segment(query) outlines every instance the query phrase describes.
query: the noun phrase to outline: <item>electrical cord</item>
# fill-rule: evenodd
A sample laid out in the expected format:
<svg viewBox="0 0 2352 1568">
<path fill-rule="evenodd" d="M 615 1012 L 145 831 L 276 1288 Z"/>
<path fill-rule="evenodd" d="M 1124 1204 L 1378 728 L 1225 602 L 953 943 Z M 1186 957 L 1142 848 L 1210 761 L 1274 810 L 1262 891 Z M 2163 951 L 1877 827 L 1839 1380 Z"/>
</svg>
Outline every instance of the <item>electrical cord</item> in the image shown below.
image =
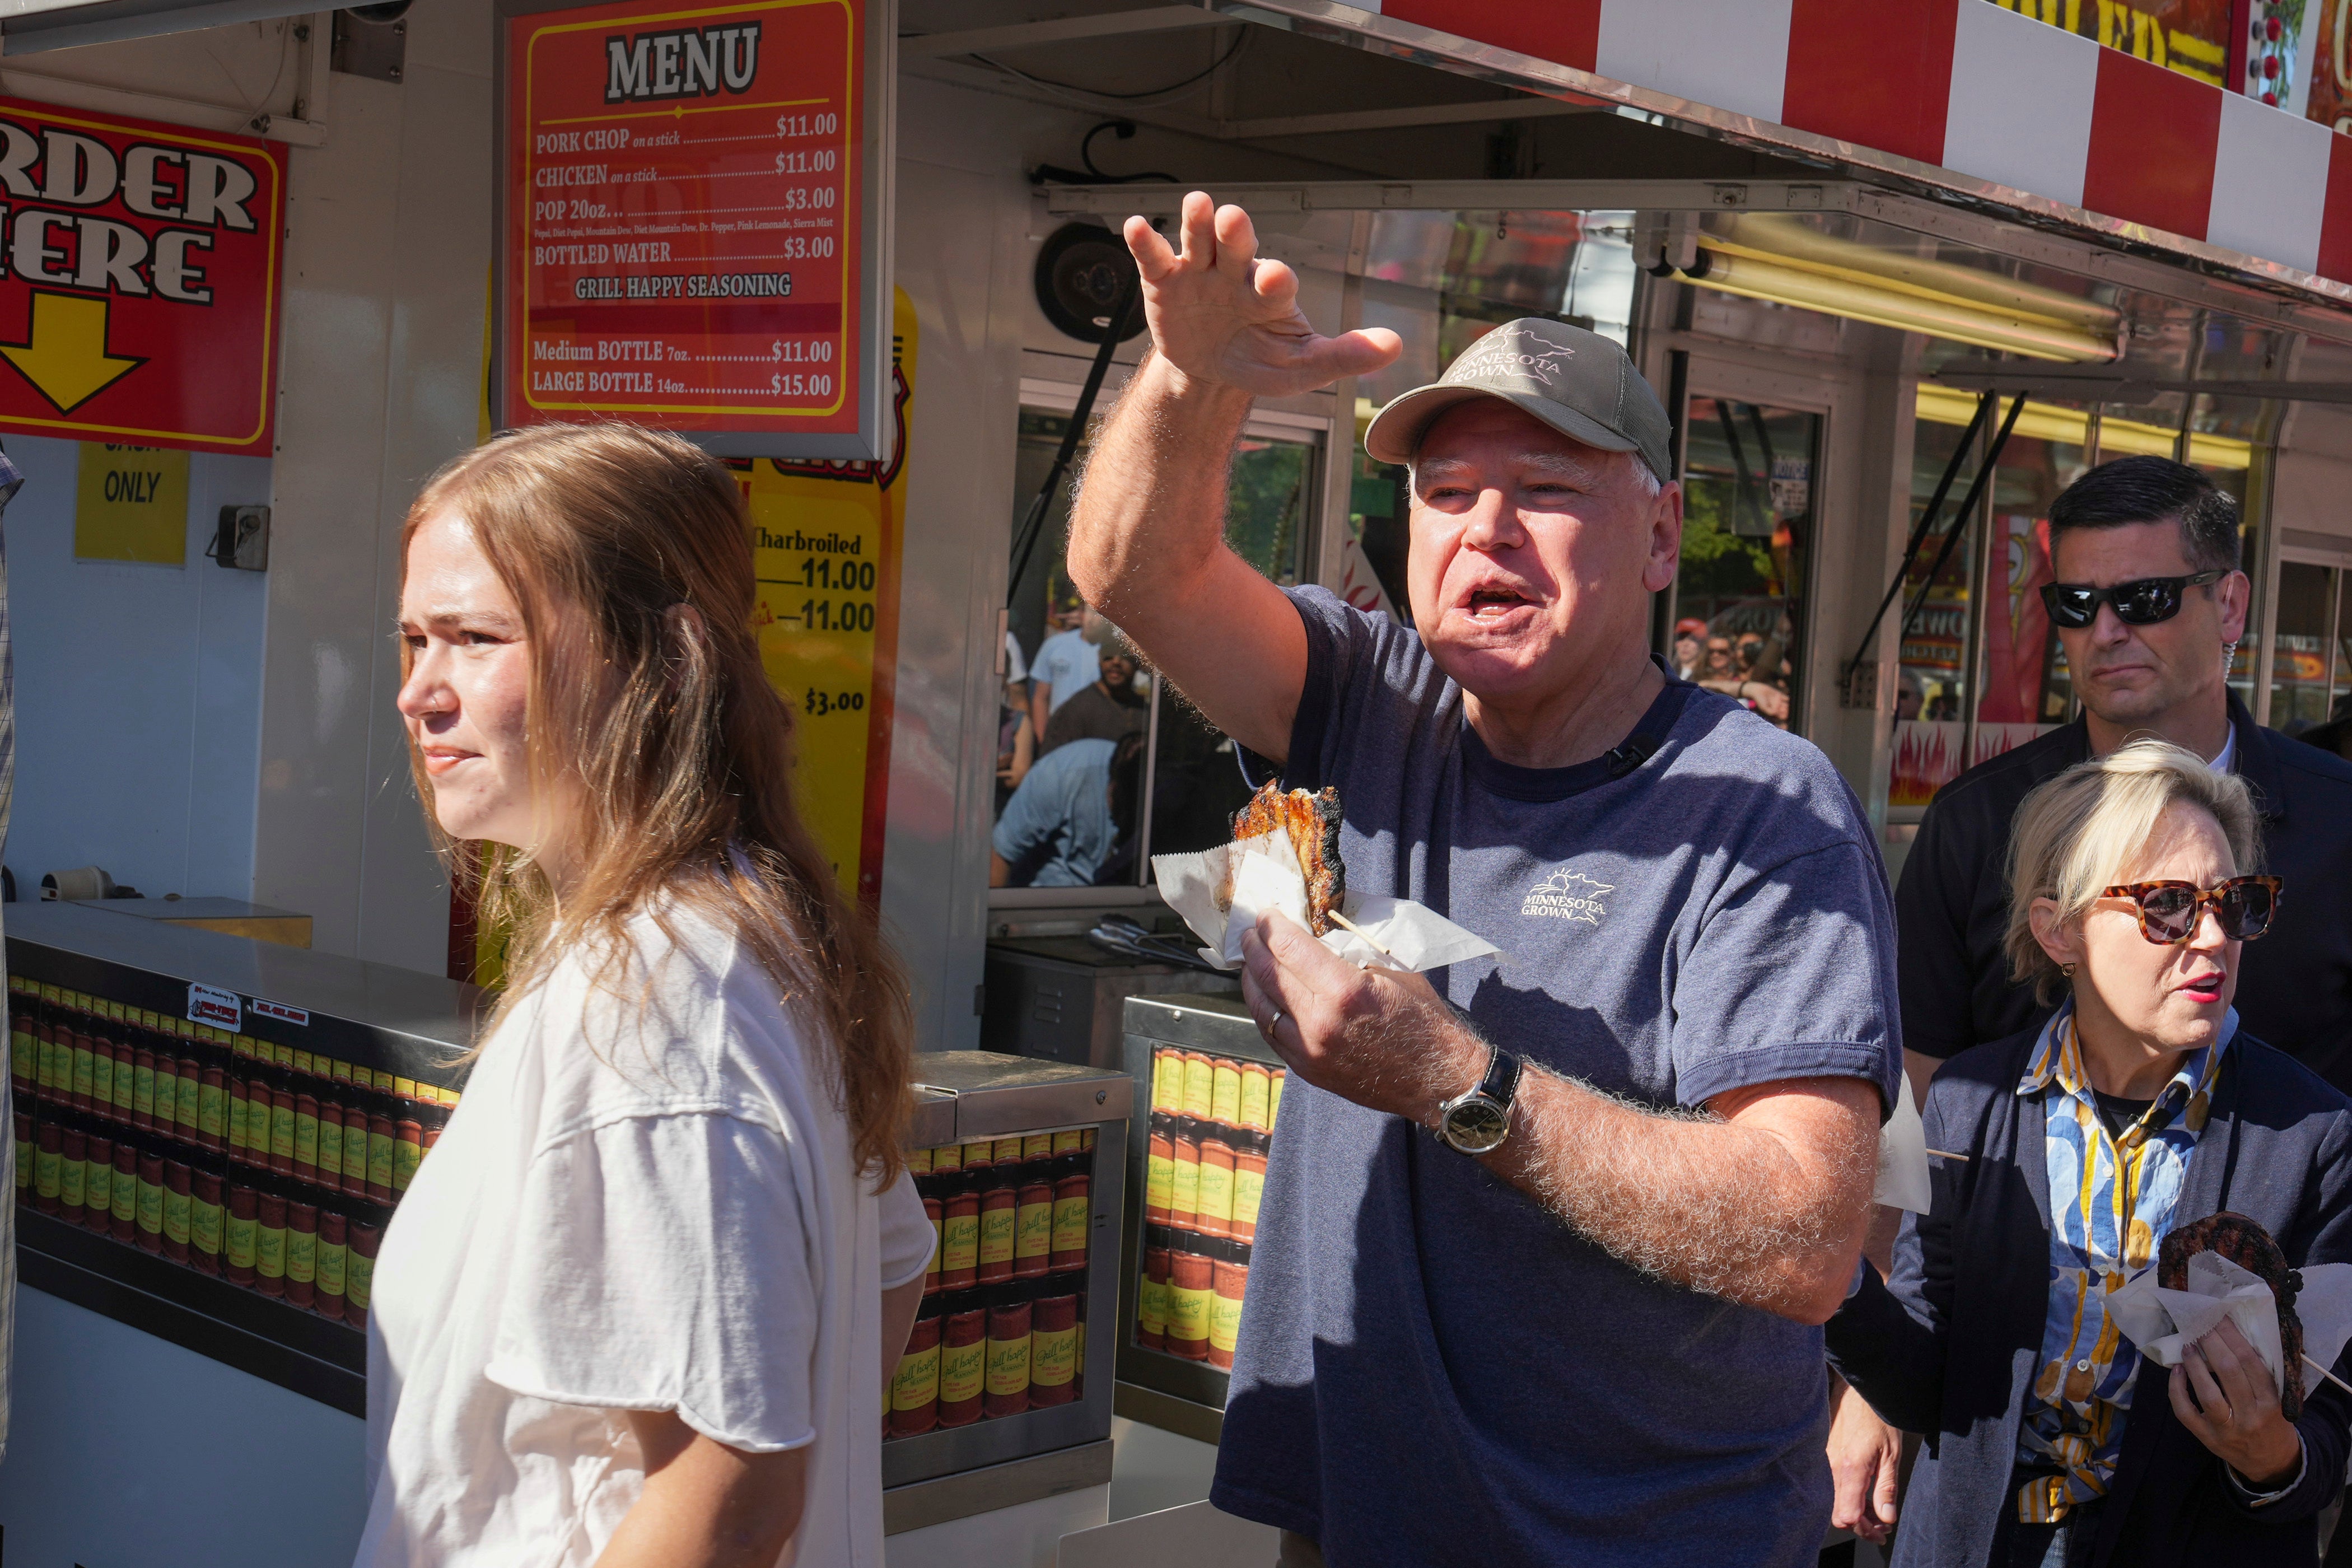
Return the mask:
<svg viewBox="0 0 2352 1568">
<path fill-rule="evenodd" d="M 1112 175 L 1101 170 L 1091 156 L 1091 146 L 1096 137 L 1107 130 L 1115 132 L 1117 139 L 1123 142 L 1132 139 L 1138 132 L 1136 122 L 1129 120 L 1108 120 L 1097 124 L 1087 132 L 1081 142 L 1081 161 L 1087 174 L 1099 183 L 1118 184 L 1157 181 L 1173 184 L 1179 183 L 1176 176 L 1160 171 L 1149 171 L 1121 175 Z"/>
<path fill-rule="evenodd" d="M 1101 100 L 1136 102 L 1160 99 L 1189 89 L 1206 80 L 1231 63 L 1251 41 L 1253 28 L 1245 25 L 1228 49 L 1206 68 L 1178 82 L 1160 88 L 1134 92 L 1105 92 L 1036 76 L 989 56 L 973 53 L 969 58 L 1037 87 Z"/>
</svg>

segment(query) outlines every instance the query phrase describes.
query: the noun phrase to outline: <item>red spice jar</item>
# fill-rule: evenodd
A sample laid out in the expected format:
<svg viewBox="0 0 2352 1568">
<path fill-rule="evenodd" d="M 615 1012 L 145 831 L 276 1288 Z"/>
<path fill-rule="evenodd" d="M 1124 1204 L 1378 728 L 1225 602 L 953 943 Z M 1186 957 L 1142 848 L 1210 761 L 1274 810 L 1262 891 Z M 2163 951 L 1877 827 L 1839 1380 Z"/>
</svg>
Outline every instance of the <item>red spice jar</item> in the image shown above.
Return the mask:
<svg viewBox="0 0 2352 1568">
<path fill-rule="evenodd" d="M 923 1295 L 928 1298 L 938 1294 L 942 1289 L 944 1238 L 943 1220 L 944 1207 L 942 1201 L 935 1195 L 925 1195 L 922 1199 L 927 1219 L 934 1234 L 934 1248 L 926 1269 Z"/>
<path fill-rule="evenodd" d="M 1144 1206 L 1147 1224 L 1165 1226 L 1170 1223 L 1174 1183 L 1173 1141 L 1161 1118 L 1155 1114 L 1148 1139 Z"/>
<path fill-rule="evenodd" d="M 1055 1184 L 1050 1268 L 1055 1273 L 1084 1269 L 1087 1260 L 1090 1223 L 1090 1177 L 1083 1173 L 1063 1175 Z"/>
<path fill-rule="evenodd" d="M 1032 1303 L 1024 1301 L 988 1309 L 984 1415 L 992 1418 L 1020 1414 L 1030 1408 Z"/>
<path fill-rule="evenodd" d="M 227 1107 L 227 1152 L 230 1160 L 236 1164 L 248 1164 L 252 1103 L 248 1084 L 242 1072 L 232 1072 L 226 1076 Z"/>
<path fill-rule="evenodd" d="M 982 1284 L 1005 1281 L 1013 1278 L 1017 1222 L 1018 1196 L 1016 1189 L 1008 1184 L 985 1189 L 981 1196 L 980 1232 L 977 1276 Z"/>
<path fill-rule="evenodd" d="M 114 1175 L 111 1184 L 110 1238 L 120 1243 L 134 1245 L 137 1232 L 136 1218 L 139 1154 L 134 1145 L 128 1139 L 116 1141 Z"/>
<path fill-rule="evenodd" d="M 289 1087 L 273 1087 L 271 1093 L 272 1103 L 268 1150 L 268 1165 L 272 1172 L 281 1174 L 293 1174 L 296 1142 L 297 1106 L 296 1096 Z"/>
<path fill-rule="evenodd" d="M 222 1178 L 215 1173 L 197 1171 L 194 1173 L 190 1215 L 190 1262 L 201 1272 L 217 1275 L 221 1270 L 225 1241 L 224 1185 Z"/>
<path fill-rule="evenodd" d="M 254 1258 L 261 1248 L 261 1195 L 243 1183 L 228 1183 L 228 1245 L 223 1252 L 226 1261 L 221 1272 L 234 1287 L 254 1285 Z"/>
<path fill-rule="evenodd" d="M 92 1134 L 87 1142 L 86 1173 L 81 1222 L 85 1227 L 100 1235 L 106 1235 L 110 1228 L 113 1194 L 115 1144 L 111 1139 Z"/>
<path fill-rule="evenodd" d="M 1078 1300 L 1075 1293 L 1041 1299 L 1034 1303 L 1031 1342 L 1029 1405 L 1034 1408 L 1067 1404 L 1076 1398 L 1079 1333 L 1077 1317 Z"/>
<path fill-rule="evenodd" d="M 90 1108 L 95 1114 L 111 1120 L 117 1114 L 114 1103 L 114 1072 L 116 1051 L 111 1030 L 102 1030 L 94 1034 L 91 1040 L 92 1073 L 90 1087 Z"/>
<path fill-rule="evenodd" d="M 394 1186 L 395 1128 L 390 1116 L 377 1114 L 371 1117 L 369 1124 L 366 1194 L 380 1204 L 391 1204 L 394 1195 Z"/>
<path fill-rule="evenodd" d="M 939 1423 L 939 1401 L 943 1319 L 934 1310 L 918 1317 L 893 1378 L 889 1430 L 893 1436 L 910 1436 L 933 1430 Z"/>
<path fill-rule="evenodd" d="M 1213 1117 L 1214 1103 L 1213 1087 L 1214 1072 L 1213 1061 L 1204 1052 L 1191 1050 L 1185 1053 L 1182 1104 L 1176 1108 L 1187 1120 L 1206 1121 Z"/>
<path fill-rule="evenodd" d="M 392 1186 L 395 1194 L 404 1193 L 412 1182 L 422 1159 L 424 1145 L 424 1128 L 421 1121 L 411 1118 L 403 1118 L 394 1123 L 394 1143 L 392 1151 L 394 1163 Z"/>
<path fill-rule="evenodd" d="M 966 1289 L 976 1283 L 981 1223 L 981 1201 L 977 1192 L 966 1191 L 951 1194 L 944 1203 L 941 1239 L 941 1288 L 949 1291 Z"/>
<path fill-rule="evenodd" d="M 359 1327 L 365 1327 L 372 1291 L 373 1268 L 382 1237 L 382 1227 L 354 1220 L 350 1224 L 344 1320 Z"/>
<path fill-rule="evenodd" d="M 319 1102 L 318 1116 L 317 1182 L 329 1190 L 339 1190 L 341 1185 L 343 1114 L 341 1106 L 333 1100 L 322 1100 Z"/>
<path fill-rule="evenodd" d="M 320 1105 L 314 1095 L 298 1091 L 294 1097 L 294 1142 L 291 1158 L 293 1173 L 306 1182 L 316 1183 L 319 1174 Z"/>
<path fill-rule="evenodd" d="M 318 1268 L 313 1304 L 321 1316 L 341 1321 L 345 1313 L 349 1256 L 346 1215 L 330 1209 L 320 1212 L 318 1222 Z"/>
<path fill-rule="evenodd" d="M 1050 1183 L 1035 1179 L 1023 1185 L 1018 1193 L 1013 1276 L 1017 1278 L 1040 1278 L 1049 1271 L 1053 1244 L 1054 1188 Z"/>
<path fill-rule="evenodd" d="M 969 1424 L 981 1417 L 985 1384 L 987 1352 L 987 1311 L 976 1308 L 948 1314 L 943 1321 L 937 1425 L 949 1428 Z"/>
<path fill-rule="evenodd" d="M 1213 1260 L 1202 1252 L 1181 1249 L 1171 1251 L 1166 1349 L 1176 1356 L 1204 1362 L 1209 1354 L 1209 1334 L 1213 1290 Z M 1192 1238 L 1185 1238 L 1189 1247 L 1205 1245 Z"/>
<path fill-rule="evenodd" d="M 1171 1252 L 1166 1246 L 1149 1246 L 1146 1250 L 1144 1276 L 1139 1289 L 1136 1342 L 1146 1348 L 1160 1350 L 1165 1349 Z"/>
<path fill-rule="evenodd" d="M 167 1052 L 159 1050 L 151 1053 L 153 1067 L 152 1080 L 150 1095 L 152 1130 L 168 1133 L 174 1131 L 177 1118 L 180 1063 L 176 1058 Z"/>
<path fill-rule="evenodd" d="M 163 1247 L 164 1162 L 160 1152 L 142 1152 L 138 1160 L 136 1209 L 137 1244 L 142 1250 L 161 1254 Z"/>
<path fill-rule="evenodd" d="M 192 1057 L 182 1057 L 177 1063 L 175 1105 L 173 1127 L 178 1136 L 190 1143 L 202 1146 L 202 1080 L 204 1068 L 200 1061 Z"/>
<path fill-rule="evenodd" d="M 1229 1371 L 1233 1367 L 1248 1275 L 1250 1248 L 1237 1243 L 1228 1243 L 1223 1254 L 1213 1260 L 1213 1293 L 1210 1305 L 1208 1361 L 1212 1366 Z"/>
<path fill-rule="evenodd" d="M 94 1079 L 94 1039 L 89 1032 L 89 1022 L 86 1017 L 78 1020 L 72 1037 L 71 1073 L 69 1097 L 73 1108 L 86 1111 L 91 1109 L 91 1094 Z"/>
<path fill-rule="evenodd" d="M 1269 1127 L 1270 1070 L 1262 1063 L 1245 1062 L 1241 1065 L 1240 1106 L 1240 1123 L 1252 1131 L 1264 1131 Z"/>
<path fill-rule="evenodd" d="M 287 1206 L 287 1226 L 285 1268 L 285 1295 L 289 1304 L 307 1309 L 314 1304 L 318 1256 L 318 1209 L 312 1205 L 290 1200 Z"/>
<path fill-rule="evenodd" d="M 203 1147 L 217 1152 L 225 1147 L 227 1120 L 226 1074 L 219 1065 L 207 1065 L 203 1068 L 200 1079 L 198 1110 L 198 1135 Z"/>
<path fill-rule="evenodd" d="M 266 1192 L 259 1195 L 256 1237 L 256 1288 L 266 1296 L 283 1297 L 286 1288 L 287 1232 L 287 1200 L 280 1194 Z"/>
<path fill-rule="evenodd" d="M 163 1163 L 163 1254 L 173 1261 L 187 1265 L 191 1260 L 192 1208 L 193 1188 L 191 1168 L 180 1161 L 166 1159 Z"/>
<path fill-rule="evenodd" d="M 1197 1208 L 1199 1200 L 1200 1145 L 1196 1138 L 1191 1136 L 1189 1126 L 1180 1125 L 1171 1138 L 1173 1173 L 1170 1210 L 1170 1225 L 1180 1230 L 1191 1231 L 1198 1228 Z"/>
<path fill-rule="evenodd" d="M 11 995 L 11 1076 L 16 1105 L 28 1105 L 37 1094 L 38 1038 L 29 996 L 20 992 Z"/>
<path fill-rule="evenodd" d="M 142 1044 L 132 1051 L 134 1089 L 131 1118 L 134 1128 L 152 1129 L 154 1124 L 156 1059 L 152 1050 Z"/>
<path fill-rule="evenodd" d="M 1222 1136 L 1203 1136 L 1199 1146 L 1199 1173 L 1197 1180 L 1196 1220 L 1197 1229 L 1205 1236 L 1223 1237 L 1229 1234 L 1234 1203 L 1234 1152 Z"/>
<path fill-rule="evenodd" d="M 68 1127 L 62 1134 L 58 1165 L 58 1209 L 63 1217 L 79 1223 L 86 1200 L 88 1142 L 85 1132 Z"/>
<path fill-rule="evenodd" d="M 1233 1210 L 1230 1234 L 1238 1240 L 1252 1243 L 1262 1201 L 1267 1161 L 1264 1138 L 1255 1135 L 1235 1151 Z"/>
</svg>

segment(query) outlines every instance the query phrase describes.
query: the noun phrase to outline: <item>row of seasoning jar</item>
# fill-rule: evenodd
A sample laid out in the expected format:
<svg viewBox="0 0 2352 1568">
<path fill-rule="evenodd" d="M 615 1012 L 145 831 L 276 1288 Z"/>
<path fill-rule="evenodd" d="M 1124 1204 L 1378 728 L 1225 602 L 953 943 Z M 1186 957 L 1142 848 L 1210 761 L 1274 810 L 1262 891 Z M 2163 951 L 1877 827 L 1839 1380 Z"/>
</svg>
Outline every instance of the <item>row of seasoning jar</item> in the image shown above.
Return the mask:
<svg viewBox="0 0 2352 1568">
<path fill-rule="evenodd" d="M 17 1200 L 34 1210 L 327 1318 L 364 1327 L 371 1298 L 373 1264 L 390 1210 L 364 1201 L 320 1198 L 315 1189 L 272 1174 L 236 1170 L 219 1156 L 155 1134 L 125 1129 L 60 1106 L 15 1110 Z"/>
<path fill-rule="evenodd" d="M 926 1276 L 926 1297 L 1014 1280 L 1084 1272 L 1090 1237 L 1093 1128 L 1087 1128 L 917 1150 L 908 1156 L 934 1232 L 934 1250 Z"/>
<path fill-rule="evenodd" d="M 1282 1067 L 1177 1047 L 1160 1046 L 1153 1048 L 1150 1106 L 1153 1112 L 1236 1130 L 1269 1134 L 1274 1129 L 1287 1073 Z"/>
<path fill-rule="evenodd" d="M 1261 1203 L 1272 1134 L 1153 1112 L 1148 1134 L 1144 1205 L 1146 1223 L 1213 1237 L 1232 1237 L 1253 1243 Z"/>
<path fill-rule="evenodd" d="M 455 1091 L 313 1053 L 163 1016 L 12 976 L 12 1086 L 17 1104 L 67 1105 L 124 1127 L 162 1132 L 201 1149 L 226 1152 L 233 1163 L 316 1184 L 325 1189 L 388 1204 L 404 1190 L 457 1099 Z"/>
<path fill-rule="evenodd" d="M 904 1437 L 1071 1403 L 1083 1396 L 1085 1298 L 1067 1279 L 1017 1282 L 926 1298 L 888 1390 L 885 1433 L 887 1437 Z"/>
<path fill-rule="evenodd" d="M 1143 1274 L 1139 1287 L 1135 1340 L 1139 1345 L 1228 1370 L 1233 1366 L 1253 1247 L 1246 1242 L 1147 1225 L 1144 1236 Z"/>
</svg>

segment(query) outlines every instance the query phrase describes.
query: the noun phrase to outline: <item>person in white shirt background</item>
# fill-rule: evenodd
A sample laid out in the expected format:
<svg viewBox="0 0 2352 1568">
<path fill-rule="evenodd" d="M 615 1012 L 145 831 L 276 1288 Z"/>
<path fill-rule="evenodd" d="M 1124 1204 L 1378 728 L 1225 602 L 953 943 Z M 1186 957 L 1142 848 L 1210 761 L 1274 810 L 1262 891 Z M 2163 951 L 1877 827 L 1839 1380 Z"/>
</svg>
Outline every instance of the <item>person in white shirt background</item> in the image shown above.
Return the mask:
<svg viewBox="0 0 2352 1568">
<path fill-rule="evenodd" d="M 917 1310 L 931 1233 L 897 1148 L 908 1105 L 909 1025 L 899 966 L 853 906 L 790 802 L 791 712 L 765 681 L 751 629 L 753 576 L 739 490 L 725 468 L 677 438 L 604 425 L 540 427 L 489 442 L 428 482 L 403 530 L 401 694 L 420 795 L 461 868 L 479 866 L 481 909 L 512 931 L 506 985 L 456 1113 L 383 1240 L 370 1336 L 371 1505 L 359 1568 L 531 1564 L 609 1568 L 767 1568 L 881 1562 L 878 1404 Z"/>
</svg>

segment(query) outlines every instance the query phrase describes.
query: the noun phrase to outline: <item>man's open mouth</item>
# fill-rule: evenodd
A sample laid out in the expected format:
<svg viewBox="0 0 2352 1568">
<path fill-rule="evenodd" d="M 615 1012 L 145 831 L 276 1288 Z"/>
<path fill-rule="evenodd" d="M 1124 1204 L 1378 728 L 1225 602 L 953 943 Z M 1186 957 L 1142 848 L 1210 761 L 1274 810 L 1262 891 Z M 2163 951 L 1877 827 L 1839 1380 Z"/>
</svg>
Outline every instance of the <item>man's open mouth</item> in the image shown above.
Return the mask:
<svg viewBox="0 0 2352 1568">
<path fill-rule="evenodd" d="M 1492 586 L 1474 590 L 1464 604 L 1465 611 L 1475 619 L 1497 618 L 1512 610 L 1532 603 L 1527 596 L 1507 587 Z"/>
</svg>

